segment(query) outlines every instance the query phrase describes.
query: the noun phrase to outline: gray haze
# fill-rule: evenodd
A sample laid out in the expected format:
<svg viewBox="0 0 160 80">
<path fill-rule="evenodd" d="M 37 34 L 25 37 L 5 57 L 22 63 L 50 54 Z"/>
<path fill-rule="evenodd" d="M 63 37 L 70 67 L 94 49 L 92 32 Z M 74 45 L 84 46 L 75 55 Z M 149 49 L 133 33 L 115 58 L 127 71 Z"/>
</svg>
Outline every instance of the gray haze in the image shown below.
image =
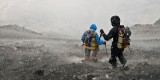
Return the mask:
<svg viewBox="0 0 160 80">
<path fill-rule="evenodd" d="M 107 33 L 110 28 L 111 28 L 110 21 L 110 17 L 115 14 L 120 16 L 122 20 L 122 24 L 127 25 L 125 26 L 130 26 L 134 24 L 151 24 L 153 23 L 160 18 L 160 0 L 0 0 L 0 25 L 11 24 L 18 24 L 34 31 L 41 32 L 52 32 L 64 34 L 68 35 L 77 36 L 76 38 L 79 38 L 83 32 L 85 30 L 89 28 L 90 24 L 94 23 L 97 24 L 98 28 L 98 33 L 100 28 L 104 28 Z"/>
</svg>

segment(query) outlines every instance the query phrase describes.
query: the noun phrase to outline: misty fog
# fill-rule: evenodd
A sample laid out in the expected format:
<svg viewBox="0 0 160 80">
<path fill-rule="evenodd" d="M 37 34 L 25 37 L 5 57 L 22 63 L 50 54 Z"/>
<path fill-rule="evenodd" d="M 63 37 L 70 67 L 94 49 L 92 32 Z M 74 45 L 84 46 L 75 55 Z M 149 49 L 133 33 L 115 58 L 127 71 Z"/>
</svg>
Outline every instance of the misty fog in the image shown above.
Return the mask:
<svg viewBox="0 0 160 80">
<path fill-rule="evenodd" d="M 156 80 L 160 80 L 160 14 L 160 0 L 0 0 L 0 80 L 94 80 Z M 90 60 L 84 61 L 86 57 L 86 48 L 84 48 L 80 39 L 83 32 L 87 30 L 93 23 L 97 25 L 98 34 L 100 29 L 104 29 L 106 34 L 112 27 L 110 22 L 110 18 L 114 15 L 118 15 L 121 19 L 121 24 L 130 27 L 132 34 L 130 38 L 131 39 L 130 46 L 124 49 L 124 55 L 127 61 L 127 64 L 121 64 L 117 58 L 117 68 L 112 68 L 112 65 L 107 61 L 110 61 L 112 55 L 111 50 L 114 49 L 112 45 L 112 40 L 106 42 L 106 45 L 100 45 L 98 50 L 96 49 L 98 53 L 95 58 L 95 53 L 89 56 Z M 115 54 L 120 58 L 123 54 Z M 115 51 L 116 50 L 122 50 L 115 47 Z"/>
<path fill-rule="evenodd" d="M 29 29 L 37 32 L 58 33 L 70 35 L 74 36 L 79 39 L 84 30 L 88 29 L 91 24 L 94 23 L 98 26 L 97 32 L 99 33 L 99 29 L 103 28 L 107 33 L 110 28 L 111 28 L 110 21 L 110 17 L 114 15 L 119 15 L 121 19 L 122 24 L 128 26 L 130 26 L 136 24 L 151 24 L 160 18 L 160 10 L 159 12 L 160 7 L 159 2 L 160 4 L 160 0 L 0 0 L 0 25 L 13 24 L 17 24 L 21 26 L 23 26 Z"/>
</svg>

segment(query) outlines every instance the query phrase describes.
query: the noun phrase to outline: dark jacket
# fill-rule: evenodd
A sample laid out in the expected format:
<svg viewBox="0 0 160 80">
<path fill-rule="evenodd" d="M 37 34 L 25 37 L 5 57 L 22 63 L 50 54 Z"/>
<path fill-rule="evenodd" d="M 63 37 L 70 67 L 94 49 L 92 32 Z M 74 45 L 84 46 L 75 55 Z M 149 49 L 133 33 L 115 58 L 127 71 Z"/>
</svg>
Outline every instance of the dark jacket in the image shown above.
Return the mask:
<svg viewBox="0 0 160 80">
<path fill-rule="evenodd" d="M 113 47 L 117 46 L 118 38 L 118 32 L 117 28 L 121 27 L 122 28 L 125 26 L 121 25 L 118 27 L 119 26 L 114 26 L 109 32 L 106 36 L 105 32 L 103 35 L 104 39 L 108 41 L 109 40 L 113 38 L 112 47 Z"/>
</svg>

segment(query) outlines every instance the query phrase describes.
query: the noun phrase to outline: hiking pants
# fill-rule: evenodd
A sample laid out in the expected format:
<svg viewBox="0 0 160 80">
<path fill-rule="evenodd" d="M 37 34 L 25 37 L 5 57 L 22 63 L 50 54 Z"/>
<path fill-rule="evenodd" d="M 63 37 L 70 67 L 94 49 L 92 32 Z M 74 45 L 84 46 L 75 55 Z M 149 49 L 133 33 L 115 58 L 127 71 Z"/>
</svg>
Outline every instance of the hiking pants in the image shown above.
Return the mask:
<svg viewBox="0 0 160 80">
<path fill-rule="evenodd" d="M 95 57 L 97 56 L 98 52 L 98 50 L 96 48 L 95 50 L 85 49 L 85 56 L 89 57 L 91 52 L 92 51 L 93 51 L 92 56 Z"/>
<path fill-rule="evenodd" d="M 121 63 L 122 64 L 126 64 L 127 61 L 126 60 L 124 57 L 123 53 L 124 49 L 119 49 L 116 45 L 115 47 L 111 47 L 111 56 L 109 60 L 109 63 L 113 65 L 117 63 L 116 57 L 117 58 L 118 57 Z"/>
</svg>

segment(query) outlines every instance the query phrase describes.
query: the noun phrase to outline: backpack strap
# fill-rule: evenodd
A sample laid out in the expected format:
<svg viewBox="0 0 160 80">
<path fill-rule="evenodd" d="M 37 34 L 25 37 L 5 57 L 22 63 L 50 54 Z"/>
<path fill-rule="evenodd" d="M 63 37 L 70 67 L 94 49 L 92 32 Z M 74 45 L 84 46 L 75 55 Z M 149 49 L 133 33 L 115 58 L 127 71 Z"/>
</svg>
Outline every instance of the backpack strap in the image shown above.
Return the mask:
<svg viewBox="0 0 160 80">
<path fill-rule="evenodd" d="M 91 30 L 88 30 L 84 32 L 86 37 L 88 33 L 89 34 L 93 37 L 95 37 L 97 33 L 96 30 L 92 35 L 90 31 Z"/>
<path fill-rule="evenodd" d="M 92 37 L 96 37 L 96 33 L 97 34 L 95 31 L 92 35 L 91 33 Z"/>
</svg>

